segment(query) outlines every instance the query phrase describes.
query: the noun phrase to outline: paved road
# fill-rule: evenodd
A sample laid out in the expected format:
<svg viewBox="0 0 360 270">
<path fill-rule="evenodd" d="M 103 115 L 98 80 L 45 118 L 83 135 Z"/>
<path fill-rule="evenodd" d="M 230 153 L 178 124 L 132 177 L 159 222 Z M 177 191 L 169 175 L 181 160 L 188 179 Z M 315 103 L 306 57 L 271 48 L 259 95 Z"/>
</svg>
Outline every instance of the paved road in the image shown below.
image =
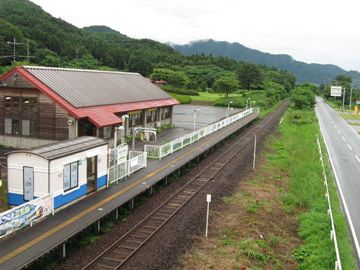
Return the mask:
<svg viewBox="0 0 360 270">
<path fill-rule="evenodd" d="M 335 110 L 334 110 L 320 98 L 317 98 L 316 111 L 320 124 L 321 130 L 324 136 L 325 142 L 327 146 L 340 194 L 348 220 L 358 257 L 359 259 L 360 253 L 359 245 L 360 239 L 360 138 L 356 132 L 341 118 Z"/>
</svg>

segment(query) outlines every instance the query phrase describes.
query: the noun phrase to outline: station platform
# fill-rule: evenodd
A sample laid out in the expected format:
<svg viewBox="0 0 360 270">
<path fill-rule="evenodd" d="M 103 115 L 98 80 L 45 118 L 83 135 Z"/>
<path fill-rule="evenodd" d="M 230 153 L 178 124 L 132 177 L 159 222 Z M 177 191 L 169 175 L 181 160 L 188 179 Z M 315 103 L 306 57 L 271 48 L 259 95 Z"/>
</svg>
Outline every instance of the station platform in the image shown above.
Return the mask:
<svg viewBox="0 0 360 270">
<path fill-rule="evenodd" d="M 91 194 L 79 201 L 67 207 L 38 223 L 15 233 L 4 239 L 0 240 L 0 269 L 4 270 L 11 269 L 21 269 L 46 253 L 65 242 L 70 238 L 122 205 L 126 203 L 137 195 L 145 191 L 195 158 L 208 150 L 215 145 L 240 129 L 256 119 L 259 115 L 254 113 L 222 129 L 187 146 L 181 150 L 174 153 L 160 160 L 149 161 L 147 167 L 135 173 L 128 178 L 123 180 L 107 189 Z"/>
</svg>

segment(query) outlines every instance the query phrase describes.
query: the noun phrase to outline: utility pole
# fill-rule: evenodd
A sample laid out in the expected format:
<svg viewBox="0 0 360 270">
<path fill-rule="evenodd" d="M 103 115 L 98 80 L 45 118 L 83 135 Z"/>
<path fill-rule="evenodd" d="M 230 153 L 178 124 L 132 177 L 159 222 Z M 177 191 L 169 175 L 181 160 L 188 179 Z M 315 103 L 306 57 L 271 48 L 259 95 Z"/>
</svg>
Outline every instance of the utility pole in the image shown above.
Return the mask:
<svg viewBox="0 0 360 270">
<path fill-rule="evenodd" d="M 256 151 L 257 141 L 257 137 L 255 133 L 254 141 L 254 145 L 253 160 L 253 170 L 255 170 L 256 156 Z"/>
<path fill-rule="evenodd" d="M 342 108 L 344 112 L 345 109 L 345 98 L 346 92 L 346 88 L 344 87 L 343 101 L 343 105 Z"/>
<path fill-rule="evenodd" d="M 27 62 L 30 62 L 30 50 L 29 39 L 27 39 Z"/>
<path fill-rule="evenodd" d="M 350 98 L 349 105 L 349 109 L 352 110 L 352 95 L 353 87 L 351 87 L 350 92 Z"/>
<path fill-rule="evenodd" d="M 17 45 L 21 45 L 24 43 L 18 43 L 16 42 L 16 38 L 14 37 L 12 42 L 10 41 L 6 42 L 7 44 L 12 45 L 13 45 L 13 61 L 15 64 L 16 60 L 16 47 Z"/>
</svg>

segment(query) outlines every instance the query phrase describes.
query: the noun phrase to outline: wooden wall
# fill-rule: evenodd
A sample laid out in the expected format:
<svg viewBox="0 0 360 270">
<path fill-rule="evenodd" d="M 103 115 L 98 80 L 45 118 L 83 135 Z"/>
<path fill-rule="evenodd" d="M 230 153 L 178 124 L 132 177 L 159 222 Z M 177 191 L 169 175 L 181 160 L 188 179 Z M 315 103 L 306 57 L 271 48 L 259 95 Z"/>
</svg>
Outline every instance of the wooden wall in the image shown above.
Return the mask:
<svg viewBox="0 0 360 270">
<path fill-rule="evenodd" d="M 31 137 L 40 139 L 57 140 L 63 140 L 68 139 L 69 135 L 68 119 L 69 117 L 67 112 L 53 101 L 46 95 L 40 92 L 39 90 L 31 88 L 22 88 L 0 87 L 0 134 L 4 134 L 4 119 L 7 118 L 28 119 L 32 121 L 36 121 L 36 135 Z M 5 111 L 5 96 L 16 96 L 37 97 L 38 101 L 37 112 L 11 112 Z"/>
</svg>

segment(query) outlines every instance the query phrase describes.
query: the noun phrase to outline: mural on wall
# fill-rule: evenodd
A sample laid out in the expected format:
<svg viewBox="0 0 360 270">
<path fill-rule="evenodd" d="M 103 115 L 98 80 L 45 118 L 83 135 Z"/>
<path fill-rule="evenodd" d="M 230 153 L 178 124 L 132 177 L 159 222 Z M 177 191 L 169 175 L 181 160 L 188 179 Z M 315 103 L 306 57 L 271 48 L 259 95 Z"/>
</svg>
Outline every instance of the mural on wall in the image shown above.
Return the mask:
<svg viewBox="0 0 360 270">
<path fill-rule="evenodd" d="M 52 194 L 49 194 L 26 203 L 4 212 L 0 214 L 0 238 L 27 226 L 43 218 L 48 215 L 52 214 L 54 210 L 54 200 Z"/>
</svg>

